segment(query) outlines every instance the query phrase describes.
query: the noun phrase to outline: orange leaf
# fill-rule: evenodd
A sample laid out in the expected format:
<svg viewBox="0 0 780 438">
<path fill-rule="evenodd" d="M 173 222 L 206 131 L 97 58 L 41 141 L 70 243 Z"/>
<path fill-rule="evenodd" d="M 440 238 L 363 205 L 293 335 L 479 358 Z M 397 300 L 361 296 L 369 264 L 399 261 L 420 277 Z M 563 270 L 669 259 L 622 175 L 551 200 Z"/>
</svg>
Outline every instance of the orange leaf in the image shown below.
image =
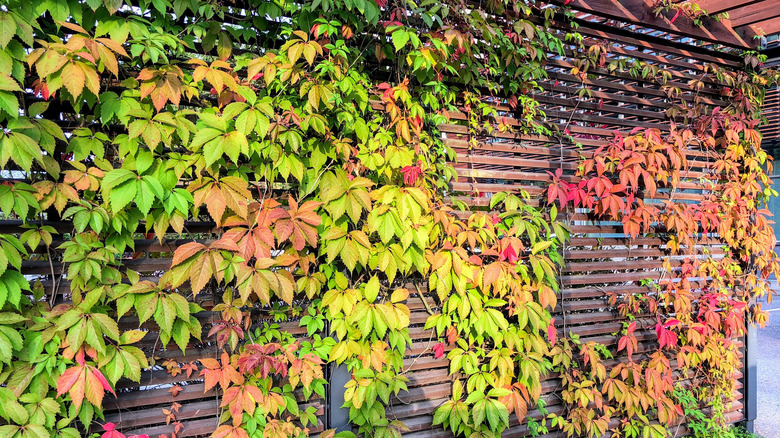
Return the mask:
<svg viewBox="0 0 780 438">
<path fill-rule="evenodd" d="M 96 406 L 102 406 L 104 391 L 103 385 L 95 373 L 100 373 L 96 369 L 93 373 L 91 370 L 87 369 L 85 373 L 85 396 L 90 403 Z"/>
<path fill-rule="evenodd" d="M 68 369 L 59 377 L 57 384 L 58 390 L 57 397 L 61 396 L 66 393 L 71 392 L 71 399 L 78 408 L 83 400 L 84 390 L 83 376 L 84 370 L 84 366 L 77 366 Z"/>
<path fill-rule="evenodd" d="M 223 425 L 218 428 L 212 435 L 213 438 L 249 438 L 247 433 L 240 425 L 238 426 Z"/>
<path fill-rule="evenodd" d="M 222 190 L 215 184 L 212 187 L 206 200 L 206 204 L 209 214 L 216 223 L 220 226 L 226 207 L 226 201 Z"/>
<path fill-rule="evenodd" d="M 196 242 L 189 242 L 177 248 L 174 253 L 172 262 L 172 266 L 178 265 L 195 255 L 206 248 L 203 244 Z"/>
<path fill-rule="evenodd" d="M 202 290 L 211 279 L 213 275 L 211 262 L 207 254 L 203 253 L 194 262 L 191 271 L 191 276 L 190 280 L 193 294 L 196 294 Z"/>
</svg>

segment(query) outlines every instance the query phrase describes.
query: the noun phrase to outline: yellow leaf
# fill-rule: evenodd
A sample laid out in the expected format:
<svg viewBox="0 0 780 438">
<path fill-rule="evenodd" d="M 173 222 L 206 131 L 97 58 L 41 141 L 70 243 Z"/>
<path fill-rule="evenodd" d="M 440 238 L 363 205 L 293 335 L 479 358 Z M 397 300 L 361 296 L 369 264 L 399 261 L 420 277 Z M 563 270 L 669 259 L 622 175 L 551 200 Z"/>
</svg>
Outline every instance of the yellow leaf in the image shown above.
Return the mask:
<svg viewBox="0 0 780 438">
<path fill-rule="evenodd" d="M 311 44 L 306 44 L 304 48 L 303 49 L 303 54 L 307 62 L 310 66 L 313 65 L 315 57 L 316 57 L 316 48 Z"/>
<path fill-rule="evenodd" d="M 100 94 L 100 78 L 96 70 L 87 64 L 83 63 L 79 63 L 80 67 L 84 73 L 86 87 L 96 96 Z"/>
<path fill-rule="evenodd" d="M 409 296 L 409 291 L 406 289 L 397 289 L 392 293 L 391 298 L 391 302 L 394 303 L 398 303 L 406 300 Z"/>
<path fill-rule="evenodd" d="M 194 295 L 201 291 L 212 278 L 212 270 L 210 261 L 207 253 L 203 253 L 193 262 L 190 279 L 191 283 L 192 291 Z"/>
<path fill-rule="evenodd" d="M 550 241 L 543 241 L 535 244 L 532 248 L 532 254 L 534 254 L 535 255 L 551 246 L 551 244 L 554 242 Z"/>
<path fill-rule="evenodd" d="M 314 86 L 309 90 L 308 97 L 308 101 L 311 106 L 316 110 L 319 107 L 320 95 L 318 86 Z"/>
<path fill-rule="evenodd" d="M 86 76 L 84 70 L 73 62 L 68 62 L 64 67 L 62 71 L 62 77 L 65 87 L 72 96 L 77 97 L 81 95 L 85 84 Z"/>
<path fill-rule="evenodd" d="M 291 46 L 288 50 L 288 58 L 291 64 L 295 64 L 300 57 L 302 53 L 304 45 L 301 43 L 296 43 Z"/>
</svg>

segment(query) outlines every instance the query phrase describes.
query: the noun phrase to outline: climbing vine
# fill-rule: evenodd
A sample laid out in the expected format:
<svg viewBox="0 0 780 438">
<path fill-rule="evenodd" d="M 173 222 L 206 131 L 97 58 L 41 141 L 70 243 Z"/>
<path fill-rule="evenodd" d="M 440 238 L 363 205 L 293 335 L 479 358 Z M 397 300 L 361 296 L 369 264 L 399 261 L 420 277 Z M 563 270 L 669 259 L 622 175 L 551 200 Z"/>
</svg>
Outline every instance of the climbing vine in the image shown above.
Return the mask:
<svg viewBox="0 0 780 438">
<path fill-rule="evenodd" d="M 622 222 L 624 232 L 630 239 L 650 232 L 662 237 L 667 251 L 656 292 L 641 296 L 611 292 L 608 298 L 624 317 L 645 318 L 644 326 L 655 330 L 659 348 L 635 362 L 637 319 L 626 325 L 621 333 L 617 351 L 626 351 L 629 363 L 618 364 L 607 374 L 602 362 L 612 354 L 591 349 L 596 345 L 581 345 L 578 352 L 570 346 L 555 347 L 570 360 L 578 355 L 581 366 L 573 370 L 567 366 L 560 369 L 570 392 L 564 391 L 565 401 L 580 404 L 569 416 L 567 427 L 576 434 L 603 435 L 611 418 L 621 420 L 616 432 L 624 436 L 667 436 L 694 396 L 696 404 L 706 405 L 712 417 L 705 429 L 696 431 L 697 436 L 721 435 L 726 431 L 725 408 L 733 399 L 740 362 L 737 339 L 746 333 L 747 324 L 765 325 L 768 317 L 759 300 L 772 295 L 769 279 L 779 269 L 774 234 L 765 215 L 768 198 L 776 196 L 765 170 L 771 170 L 771 159 L 761 148 L 761 136 L 756 129 L 765 86 L 776 75 L 772 71 L 727 72 L 714 65 L 707 67 L 701 80 L 716 79 L 732 99 L 727 107 L 715 107 L 710 114 L 697 109 L 698 116 L 664 134 L 656 129 L 638 129 L 630 135 L 617 134 L 609 143 L 594 152 L 593 157 L 582 161 L 577 172 L 580 183 L 564 182 L 559 171 L 548 188 L 548 202 L 566 209 L 587 207 L 597 217 Z M 713 163 L 699 178 L 691 179 L 689 157 L 708 157 Z M 684 404 L 672 373 L 677 370 L 689 380 L 691 390 Z M 698 204 L 674 199 L 685 187 L 702 190 Z M 713 255 L 701 246 L 714 237 L 723 244 L 723 254 Z M 691 107 L 682 99 L 670 108 L 670 114 L 679 114 Z M 651 425 L 645 412 L 654 411 L 660 424 Z"/>
<path fill-rule="evenodd" d="M 221 411 L 214 438 L 307 436 L 318 425 L 317 410 L 307 402 L 326 396 L 328 366 L 341 366 L 350 373 L 343 397 L 354 431 L 364 436 L 399 437 L 408 427 L 388 413 L 390 402 L 407 391 L 412 324 L 423 325 L 434 337 L 423 353 L 449 362 L 452 396 L 433 411 L 433 423 L 462 436 L 498 436 L 515 422 L 526 422 L 533 434 L 559 427 L 568 435 L 666 436 L 694 402 L 707 405 L 716 418 L 711 427 L 725 427 L 724 408 L 733 393 L 739 353 L 734 339 L 744 333 L 746 322 L 765 323 L 767 317 L 756 300 L 768 292 L 768 276 L 778 271 L 773 234 L 762 209 L 773 192 L 764 170 L 771 161 L 761 150 L 757 116 L 765 87 L 777 81 L 773 72 L 756 72 L 760 57 L 753 55 L 739 72 L 708 66 L 702 78 L 722 84 L 729 106 L 709 111 L 666 84 L 670 74 L 652 63 L 622 59 L 607 62 L 607 44 L 585 44 L 567 9 L 501 0 L 475 10 L 458 2 L 364 0 L 215 2 L 192 0 L 47 0 L 36 3 L 8 0 L 0 9 L 0 210 L 5 221 L 0 247 L 0 437 L 126 436 L 102 416 L 106 398 L 118 396 L 120 379 L 139 382 L 143 371 L 153 368 L 204 380 L 204 390 L 217 392 Z M 585 83 L 591 70 L 605 69 L 657 81 L 674 103 L 667 114 L 681 122 L 666 133 L 653 128 L 620 135 L 581 161 L 575 176 L 551 171 L 542 203 L 523 190 L 495 193 L 485 208 L 470 208 L 450 189 L 456 156 L 439 127 L 463 119 L 472 149 L 482 135 L 533 135 L 577 142 L 568 130 L 551 124 L 533 94 L 546 74 L 547 55 L 563 56 L 574 48 L 579 55 L 571 74 L 582 79 L 581 97 L 592 94 Z M 653 232 L 662 237 L 669 256 L 655 295 L 614 294 L 606 298 L 626 319 L 615 352 L 560 330 L 553 316 L 560 297 L 559 277 L 574 209 L 588 209 L 594 217 L 622 222 L 627 237 Z M 697 205 L 675 200 L 676 189 L 691 182 L 686 173 L 691 152 L 714 163 L 701 180 L 702 199 Z M 549 414 L 541 397 L 546 378 L 559 375 L 566 412 Z M 155 357 L 159 350 L 188 352 L 206 345 L 219 352 L 185 362 Z M 163 411 L 176 436 L 181 433 L 179 384 L 171 384 L 171 407 Z M 635 333 L 639 329 L 655 328 L 659 348 L 640 354 Z M 716 237 L 725 247 L 722 255 L 699 254 L 698 240 Z M 306 336 L 293 336 L 274 323 L 297 320 Z M 675 385 L 677 371 L 690 380 L 695 402 Z M 410 307 L 419 300 L 428 313 L 426 321 L 412 321 Z M 144 257 L 154 244 L 169 258 Z M 606 364 L 613 354 L 625 351 L 628 361 Z M 354 432 L 327 430 L 321 436 L 349 436 Z M 526 419 L 534 406 L 543 417 Z"/>
</svg>

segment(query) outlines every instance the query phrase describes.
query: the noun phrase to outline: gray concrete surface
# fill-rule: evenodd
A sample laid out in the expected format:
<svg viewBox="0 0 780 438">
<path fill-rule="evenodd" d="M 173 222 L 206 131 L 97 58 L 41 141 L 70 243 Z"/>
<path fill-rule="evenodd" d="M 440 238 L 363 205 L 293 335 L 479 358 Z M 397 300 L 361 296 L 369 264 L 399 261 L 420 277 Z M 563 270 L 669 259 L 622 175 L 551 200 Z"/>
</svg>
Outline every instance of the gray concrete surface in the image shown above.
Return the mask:
<svg viewBox="0 0 780 438">
<path fill-rule="evenodd" d="M 757 334 L 758 346 L 757 369 L 757 418 L 755 422 L 755 433 L 759 434 L 765 438 L 780 438 L 780 297 L 775 297 L 773 303 L 764 306 L 770 311 L 769 324 L 765 329 L 759 330 Z"/>
</svg>

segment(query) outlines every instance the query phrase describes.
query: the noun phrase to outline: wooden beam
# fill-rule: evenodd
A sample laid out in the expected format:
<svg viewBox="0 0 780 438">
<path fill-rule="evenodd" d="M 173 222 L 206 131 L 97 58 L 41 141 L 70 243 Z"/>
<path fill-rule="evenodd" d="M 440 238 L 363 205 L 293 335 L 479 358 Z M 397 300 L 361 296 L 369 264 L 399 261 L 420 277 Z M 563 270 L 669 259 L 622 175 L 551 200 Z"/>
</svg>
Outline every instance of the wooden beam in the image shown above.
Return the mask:
<svg viewBox="0 0 780 438">
<path fill-rule="evenodd" d="M 710 15 L 712 15 L 749 5 L 763 1 L 764 0 L 699 0 L 698 5 Z"/>
<path fill-rule="evenodd" d="M 769 35 L 774 34 L 780 32 L 780 18 L 775 18 L 758 22 L 750 25 L 750 26 L 756 34 L 763 35 Z"/>
<path fill-rule="evenodd" d="M 739 33 L 727 25 L 727 20 L 721 21 L 711 20 L 701 27 L 694 24 L 691 20 L 684 16 L 679 16 L 672 24 L 670 20 L 672 13 L 667 17 L 657 17 L 653 11 L 654 9 L 652 0 L 572 0 L 567 4 L 574 9 L 605 17 L 627 22 L 705 41 L 740 48 L 755 48 L 756 43 L 752 37 L 752 29 L 746 28 L 746 34 Z M 564 0 L 547 0 L 551 4 L 563 5 Z M 780 6 L 775 8 L 780 10 Z"/>
<path fill-rule="evenodd" d="M 780 5 L 774 0 L 767 0 L 759 3 L 741 7 L 733 10 L 729 12 L 729 17 L 732 27 L 738 27 L 752 24 L 768 20 L 776 17 L 780 17 Z"/>
</svg>

